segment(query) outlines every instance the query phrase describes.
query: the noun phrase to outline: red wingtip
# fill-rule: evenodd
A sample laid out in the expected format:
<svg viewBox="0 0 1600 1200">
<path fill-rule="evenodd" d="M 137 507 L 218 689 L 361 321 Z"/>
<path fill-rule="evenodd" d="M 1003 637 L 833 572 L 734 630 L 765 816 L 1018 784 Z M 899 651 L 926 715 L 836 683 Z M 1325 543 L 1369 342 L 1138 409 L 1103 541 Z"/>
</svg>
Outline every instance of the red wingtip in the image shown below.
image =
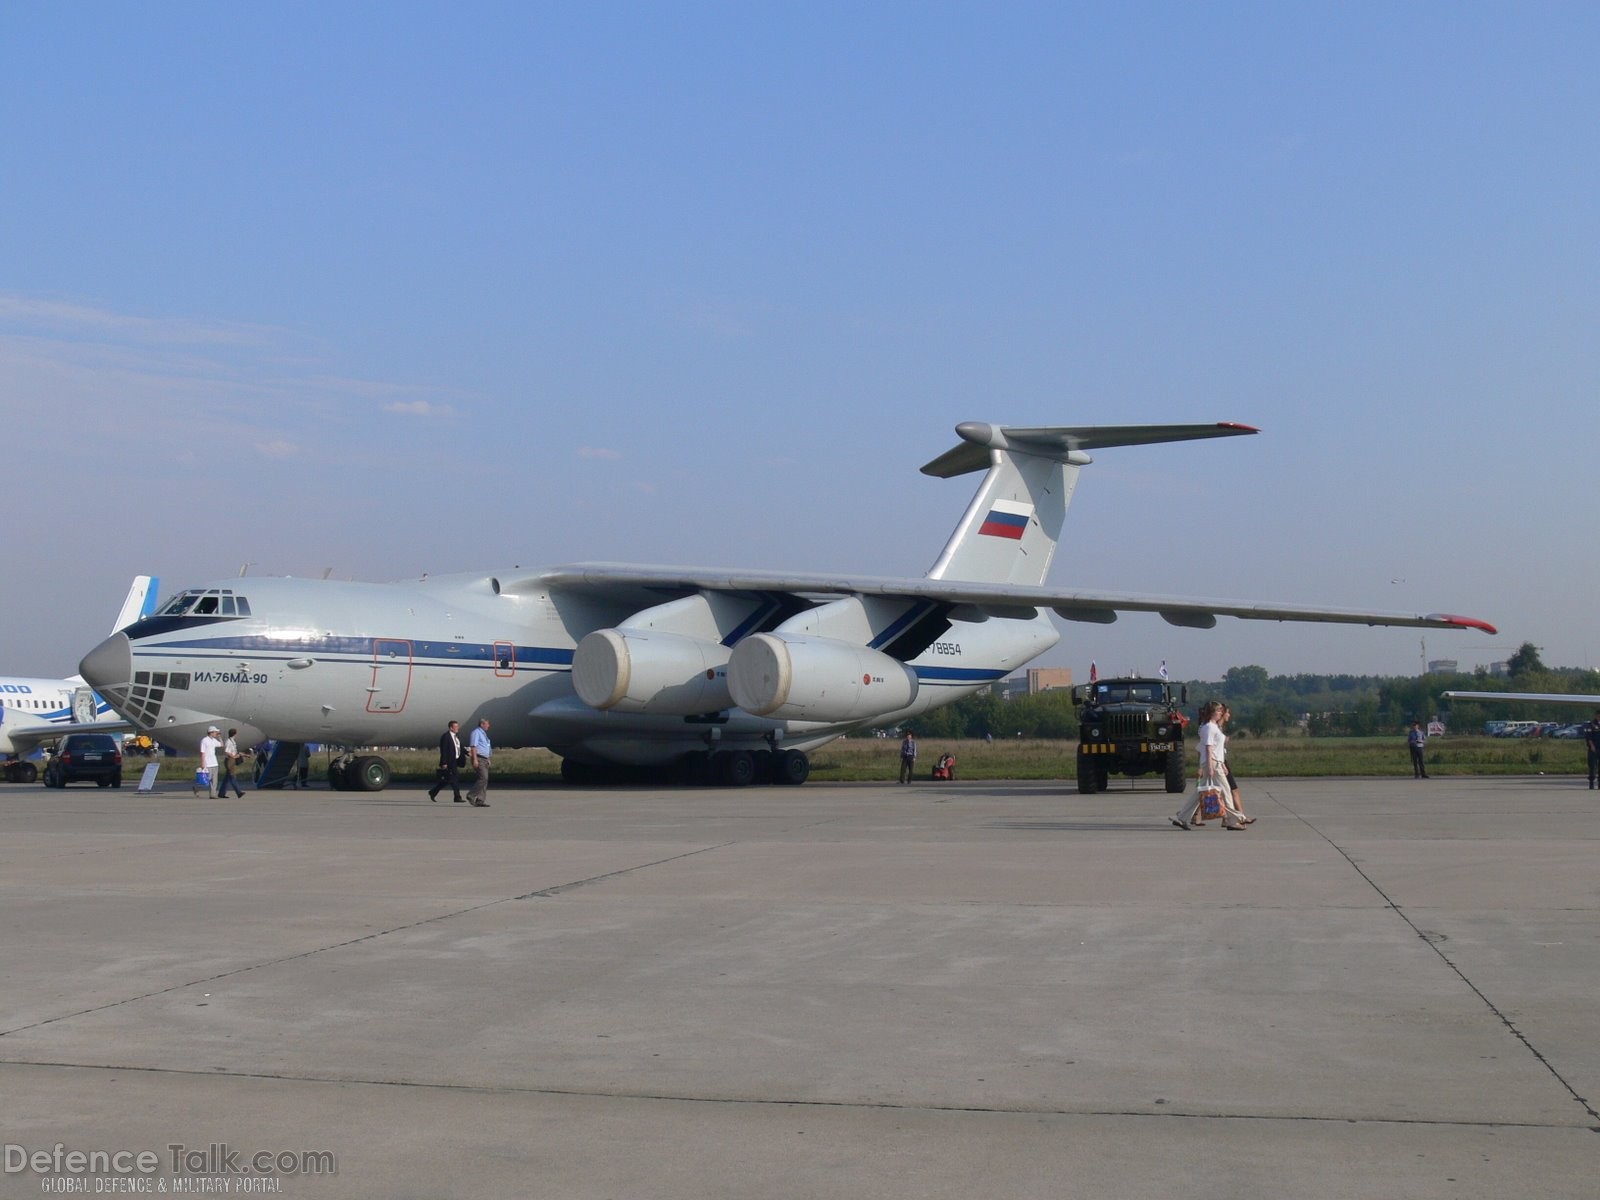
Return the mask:
<svg viewBox="0 0 1600 1200">
<path fill-rule="evenodd" d="M 1455 626 L 1480 630 L 1491 635 L 1495 635 L 1499 632 L 1495 626 L 1487 622 L 1468 617 L 1449 614 L 1431 614 L 1429 618 L 1446 622 Z"/>
<path fill-rule="evenodd" d="M 1219 422 L 1218 427 L 1237 431 L 1250 434 L 1259 433 L 1260 429 L 1245 424 L 1233 422 Z"/>
</svg>

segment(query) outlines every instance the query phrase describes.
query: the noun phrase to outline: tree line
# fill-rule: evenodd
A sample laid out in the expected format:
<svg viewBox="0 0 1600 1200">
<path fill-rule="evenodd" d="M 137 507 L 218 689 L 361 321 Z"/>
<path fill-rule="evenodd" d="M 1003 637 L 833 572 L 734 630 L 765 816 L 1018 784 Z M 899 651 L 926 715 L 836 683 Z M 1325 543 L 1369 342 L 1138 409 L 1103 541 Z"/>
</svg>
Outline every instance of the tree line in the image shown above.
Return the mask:
<svg viewBox="0 0 1600 1200">
<path fill-rule="evenodd" d="M 1420 676 L 1378 676 L 1335 674 L 1270 675 L 1261 665 L 1231 667 L 1220 680 L 1174 681 L 1174 688 L 1185 687 L 1190 701 L 1182 708 L 1192 721 L 1201 702 L 1212 697 L 1227 702 L 1233 712 L 1231 731 L 1262 735 L 1278 733 L 1299 725 L 1302 714 L 1309 714 L 1307 732 L 1313 736 L 1373 736 L 1400 732 L 1415 718 L 1425 722 L 1437 715 L 1456 733 L 1479 733 L 1485 721 L 1500 719 L 1584 719 L 1593 714 L 1575 704 L 1541 706 L 1511 701 L 1447 701 L 1441 695 L 1448 690 L 1572 693 L 1600 695 L 1600 670 L 1544 666 L 1536 647 L 1526 642 L 1508 661 L 1508 677 L 1492 677 L 1482 668 L 1470 673 L 1432 673 Z M 973 695 L 917 718 L 913 724 L 919 736 L 938 738 L 1076 738 L 1078 718 L 1069 691 L 1056 690 L 1006 701 L 993 692 Z"/>
</svg>

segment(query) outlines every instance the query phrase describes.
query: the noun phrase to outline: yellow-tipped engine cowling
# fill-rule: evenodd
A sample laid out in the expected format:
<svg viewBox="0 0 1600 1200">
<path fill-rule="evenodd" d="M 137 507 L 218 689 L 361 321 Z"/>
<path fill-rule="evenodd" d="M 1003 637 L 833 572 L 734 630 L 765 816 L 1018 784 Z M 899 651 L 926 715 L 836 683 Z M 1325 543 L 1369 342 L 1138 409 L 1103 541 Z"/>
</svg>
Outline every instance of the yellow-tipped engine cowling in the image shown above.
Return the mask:
<svg viewBox="0 0 1600 1200">
<path fill-rule="evenodd" d="M 572 675 L 575 692 L 584 703 L 601 710 L 668 715 L 694 715 L 718 711 L 732 706 L 727 677 L 728 648 L 715 642 L 677 634 L 629 629 L 602 629 L 586 635 L 578 644 L 573 654 Z"/>
<path fill-rule="evenodd" d="M 801 720 L 834 723 L 868 718 L 907 707 L 918 697 L 918 681 L 913 671 L 901 662 L 876 650 L 833 639 L 794 635 L 763 633 L 745 638 L 736 645 L 728 664 L 729 689 L 735 704 L 751 714 L 785 720 Z"/>
</svg>

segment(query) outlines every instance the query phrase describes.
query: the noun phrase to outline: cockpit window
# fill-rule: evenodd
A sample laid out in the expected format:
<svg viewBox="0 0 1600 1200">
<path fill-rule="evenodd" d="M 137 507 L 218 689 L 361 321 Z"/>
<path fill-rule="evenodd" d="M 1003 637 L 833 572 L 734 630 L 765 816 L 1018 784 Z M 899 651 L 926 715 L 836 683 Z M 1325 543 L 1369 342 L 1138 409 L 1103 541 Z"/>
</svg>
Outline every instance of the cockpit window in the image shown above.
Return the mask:
<svg viewBox="0 0 1600 1200">
<path fill-rule="evenodd" d="M 159 615 L 168 616 L 178 616 L 186 614 L 201 594 L 192 590 L 181 593 L 169 601 L 159 611 Z"/>
<path fill-rule="evenodd" d="M 181 593 L 169 601 L 158 611 L 158 615 L 169 616 L 201 615 L 250 616 L 250 608 L 247 598 L 236 596 L 230 589 L 208 590 L 192 589 Z"/>
</svg>

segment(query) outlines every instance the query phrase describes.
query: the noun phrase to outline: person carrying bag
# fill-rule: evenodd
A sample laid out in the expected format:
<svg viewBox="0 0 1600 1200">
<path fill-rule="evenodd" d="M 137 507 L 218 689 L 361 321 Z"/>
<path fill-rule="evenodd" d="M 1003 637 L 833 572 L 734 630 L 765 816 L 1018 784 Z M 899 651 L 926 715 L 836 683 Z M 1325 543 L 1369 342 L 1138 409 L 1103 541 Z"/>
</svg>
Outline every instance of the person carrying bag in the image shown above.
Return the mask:
<svg viewBox="0 0 1600 1200">
<path fill-rule="evenodd" d="M 1242 831 L 1247 827 L 1242 814 L 1234 808 L 1225 770 L 1226 740 L 1218 722 L 1218 716 L 1222 709 L 1220 702 L 1213 700 L 1204 703 L 1200 710 L 1201 723 L 1197 738 L 1200 760 L 1196 791 L 1192 797 L 1186 796 L 1185 804 L 1169 821 L 1177 827 L 1186 830 L 1207 820 L 1221 818 L 1225 829 L 1232 831 Z"/>
</svg>

